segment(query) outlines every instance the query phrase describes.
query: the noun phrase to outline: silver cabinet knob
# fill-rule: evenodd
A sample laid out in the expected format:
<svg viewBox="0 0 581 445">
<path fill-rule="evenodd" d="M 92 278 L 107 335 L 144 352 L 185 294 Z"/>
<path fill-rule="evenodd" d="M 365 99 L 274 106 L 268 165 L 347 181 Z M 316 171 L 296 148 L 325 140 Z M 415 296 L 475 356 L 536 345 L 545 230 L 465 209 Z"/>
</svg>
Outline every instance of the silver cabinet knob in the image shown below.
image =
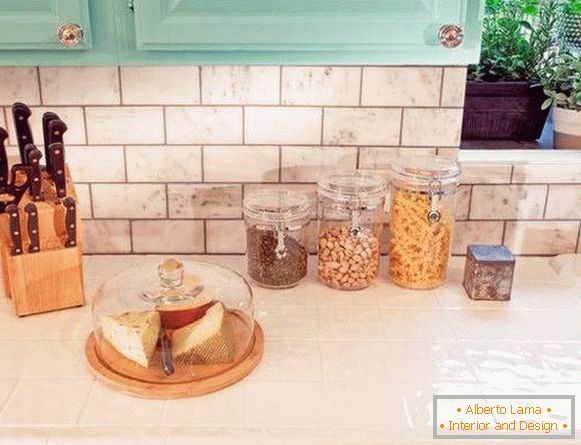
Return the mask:
<svg viewBox="0 0 581 445">
<path fill-rule="evenodd" d="M 457 25 L 451 24 L 447 24 L 440 28 L 438 36 L 441 43 L 444 47 L 449 48 L 455 48 L 462 44 L 464 38 L 464 34 L 462 28 Z"/>
<path fill-rule="evenodd" d="M 60 26 L 57 32 L 58 40 L 64 47 L 70 48 L 76 46 L 82 42 L 84 37 L 82 28 L 77 24 L 69 23 Z"/>
</svg>

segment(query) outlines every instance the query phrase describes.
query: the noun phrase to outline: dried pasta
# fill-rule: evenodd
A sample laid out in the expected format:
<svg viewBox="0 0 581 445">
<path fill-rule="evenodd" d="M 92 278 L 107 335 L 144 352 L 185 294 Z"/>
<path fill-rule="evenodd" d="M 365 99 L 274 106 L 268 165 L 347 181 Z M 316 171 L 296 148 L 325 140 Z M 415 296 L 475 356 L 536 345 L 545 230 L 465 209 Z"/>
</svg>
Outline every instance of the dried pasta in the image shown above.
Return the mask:
<svg viewBox="0 0 581 445">
<path fill-rule="evenodd" d="M 440 218 L 439 222 L 430 222 L 427 217 L 430 208 L 431 196 L 424 194 L 415 193 L 393 186 L 392 191 L 389 260 L 389 276 L 395 283 L 404 287 L 415 288 L 433 288 L 445 282 L 449 255 L 453 219 L 445 205 L 439 205 Z"/>
</svg>

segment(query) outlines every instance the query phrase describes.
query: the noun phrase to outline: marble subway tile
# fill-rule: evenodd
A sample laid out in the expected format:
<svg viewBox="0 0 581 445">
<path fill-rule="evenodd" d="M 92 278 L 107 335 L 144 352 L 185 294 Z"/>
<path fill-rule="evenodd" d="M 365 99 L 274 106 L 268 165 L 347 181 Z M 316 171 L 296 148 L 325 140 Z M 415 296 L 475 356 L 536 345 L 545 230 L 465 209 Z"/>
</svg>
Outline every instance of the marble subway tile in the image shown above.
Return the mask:
<svg viewBox="0 0 581 445">
<path fill-rule="evenodd" d="M 133 251 L 137 253 L 204 253 L 204 225 L 203 221 L 174 220 L 163 220 L 145 221 L 131 221 L 132 228 Z"/>
<path fill-rule="evenodd" d="M 444 67 L 444 76 L 442 88 L 441 107 L 464 107 L 466 85 L 467 71 L 467 67 Z"/>
<path fill-rule="evenodd" d="M 87 143 L 86 136 L 83 109 L 79 107 L 31 107 L 31 115 L 29 121 L 34 141 L 37 146 L 42 146 L 43 142 L 42 119 L 43 112 L 52 111 L 58 114 L 61 119 L 66 123 L 68 129 L 64 136 L 65 145 L 82 145 Z M 10 141 L 16 145 L 16 134 L 11 109 L 6 107 L 8 131 L 10 135 Z"/>
<path fill-rule="evenodd" d="M 308 147 L 286 146 L 281 148 L 281 180 L 292 182 L 314 182 L 319 181 L 320 177 L 334 170 L 348 170 L 355 169 L 357 165 L 357 147 Z"/>
<path fill-rule="evenodd" d="M 512 164 L 483 164 L 461 163 L 462 171 L 461 182 L 464 184 L 509 184 L 511 176 L 512 168 Z"/>
<path fill-rule="evenodd" d="M 442 81 L 442 68 L 438 67 L 364 67 L 362 85 L 362 105 L 369 106 L 439 106 L 440 92 Z"/>
<path fill-rule="evenodd" d="M 124 104 L 135 105 L 187 105 L 200 103 L 199 68 L 195 66 L 125 66 L 120 68 L 121 76 L 122 100 Z"/>
<path fill-rule="evenodd" d="M 389 169 L 392 163 L 400 158 L 409 157 L 435 155 L 436 153 L 436 148 L 432 147 L 359 147 L 359 168 L 372 169 Z"/>
<path fill-rule="evenodd" d="M 515 164 L 512 182 L 517 183 L 581 183 L 581 156 L 577 162 L 552 164 Z"/>
<path fill-rule="evenodd" d="M 504 243 L 514 254 L 533 254 L 537 255 L 571 253 L 575 252 L 579 230 L 579 221 L 509 221 L 507 223 Z"/>
<path fill-rule="evenodd" d="M 161 184 L 94 184 L 91 186 L 92 194 L 94 218 L 135 218 L 139 219 L 152 218 L 167 218 L 165 186 Z"/>
<path fill-rule="evenodd" d="M 88 144 L 158 144 L 164 142 L 163 112 L 162 107 L 86 107 Z"/>
<path fill-rule="evenodd" d="M 227 253 L 238 254 L 244 253 L 246 249 L 246 237 L 244 220 L 210 220 L 206 222 L 206 252 L 209 254 Z"/>
<path fill-rule="evenodd" d="M 545 219 L 572 219 L 581 220 L 581 184 L 577 185 L 549 185 L 549 191 Z"/>
<path fill-rule="evenodd" d="M 503 242 L 504 221 L 457 221 L 454 226 L 454 231 L 452 239 L 452 245 L 451 250 L 454 255 L 465 255 L 468 244 L 484 244 L 501 245 Z"/>
<path fill-rule="evenodd" d="M 318 108 L 296 107 L 247 107 L 245 113 L 245 142 L 251 144 L 320 144 L 321 128 L 322 110 Z"/>
<path fill-rule="evenodd" d="M 361 69 L 357 67 L 302 67 L 284 66 L 282 70 L 282 91 L 281 96 L 283 105 L 326 105 L 349 106 L 358 105 L 360 93 L 360 81 Z"/>
<path fill-rule="evenodd" d="M 90 67 L 40 67 L 40 81 L 43 101 L 43 105 L 112 105 L 120 103 L 120 96 L 118 70 L 117 66 L 107 66 L 99 67 L 94 66 Z"/>
<path fill-rule="evenodd" d="M 204 181 L 209 182 L 274 182 L 278 181 L 279 175 L 279 147 L 275 146 L 204 146 Z"/>
<path fill-rule="evenodd" d="M 581 226 L 580 229 L 577 244 L 577 253 L 581 253 Z"/>
<path fill-rule="evenodd" d="M 178 182 L 201 181 L 202 177 L 201 152 L 201 146 L 126 146 L 125 152 L 127 167 L 127 180 L 130 182 Z"/>
<path fill-rule="evenodd" d="M 243 126 L 242 113 L 242 108 L 236 107 L 166 107 L 166 116 L 167 142 L 171 144 L 231 144 L 242 143 Z"/>
<path fill-rule="evenodd" d="M 241 218 L 242 214 L 242 184 L 169 184 L 168 189 L 169 211 L 169 217 L 177 219 L 182 218 L 211 219 L 223 219 Z"/>
<path fill-rule="evenodd" d="M 202 100 L 204 104 L 249 105 L 273 105 L 279 103 L 279 84 L 280 68 L 276 66 L 203 66 L 201 70 L 202 76 Z"/>
<path fill-rule="evenodd" d="M 30 106 L 41 104 L 38 76 L 36 67 L 13 67 L 8 66 L 4 67 L 0 67 L 0 85 L 3 85 L 0 89 L 0 105 L 10 106 L 15 102 L 23 102 Z"/>
<path fill-rule="evenodd" d="M 462 126 L 463 112 L 461 109 L 430 109 L 408 108 L 403 112 L 402 143 L 403 146 L 439 146 L 450 147 L 459 146 Z"/>
<path fill-rule="evenodd" d="M 517 186 L 519 185 L 473 185 L 472 200 L 470 219 L 487 219 L 491 220 L 504 219 L 542 219 L 546 196 L 547 186 L 543 185 Z"/>
<path fill-rule="evenodd" d="M 457 147 L 441 147 L 437 149 L 437 155 L 451 159 L 458 160 L 460 149 Z"/>
<path fill-rule="evenodd" d="M 325 110 L 324 117 L 324 127 L 323 144 L 328 145 L 399 145 L 401 116 L 401 109 L 365 108 L 330 108 Z"/>
<path fill-rule="evenodd" d="M 87 220 L 83 222 L 82 239 L 83 253 L 129 253 L 131 250 L 130 232 L 129 221 L 119 220 Z"/>
<path fill-rule="evenodd" d="M 125 182 L 125 170 L 123 150 L 123 146 L 68 146 L 66 149 L 66 159 L 71 171 L 71 175 L 75 181 L 86 182 Z"/>
<path fill-rule="evenodd" d="M 467 185 L 460 185 L 457 191 L 456 198 L 455 218 L 459 220 L 464 220 L 468 219 L 469 213 L 471 193 L 471 186 Z"/>
<path fill-rule="evenodd" d="M 75 183 L 75 190 L 77 197 L 77 205 L 79 209 L 81 219 L 89 219 L 92 217 L 91 202 L 89 184 L 85 184 Z"/>
<path fill-rule="evenodd" d="M 281 183 L 279 184 L 244 184 L 244 195 L 245 197 L 255 192 L 265 190 L 289 190 L 304 194 L 310 199 L 313 204 L 316 203 L 316 191 L 317 189 L 316 184 L 311 184 Z"/>
</svg>

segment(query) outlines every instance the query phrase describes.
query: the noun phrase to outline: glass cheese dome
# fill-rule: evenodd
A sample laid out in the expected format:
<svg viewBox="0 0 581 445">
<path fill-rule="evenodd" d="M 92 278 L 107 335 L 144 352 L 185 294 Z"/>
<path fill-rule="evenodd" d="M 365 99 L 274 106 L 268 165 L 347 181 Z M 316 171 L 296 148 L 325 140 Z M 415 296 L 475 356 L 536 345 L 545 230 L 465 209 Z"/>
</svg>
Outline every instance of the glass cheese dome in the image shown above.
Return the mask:
<svg viewBox="0 0 581 445">
<path fill-rule="evenodd" d="M 228 268 L 201 261 L 180 261 L 168 259 L 161 263 L 149 261 L 135 268 L 119 273 L 101 285 L 96 294 L 92 305 L 93 331 L 87 342 L 87 356 L 94 371 L 102 376 L 106 374 L 106 381 L 137 395 L 152 396 L 135 390 L 135 382 L 172 391 L 184 387 L 191 396 L 219 389 L 211 385 L 213 377 L 225 381 L 241 367 L 245 370 L 241 377 L 233 380 L 230 384 L 248 374 L 256 364 L 249 366 L 248 360 L 260 360 L 263 334 L 253 320 L 253 301 L 252 290 L 243 276 Z M 211 390 L 204 389 L 209 382 Z"/>
</svg>

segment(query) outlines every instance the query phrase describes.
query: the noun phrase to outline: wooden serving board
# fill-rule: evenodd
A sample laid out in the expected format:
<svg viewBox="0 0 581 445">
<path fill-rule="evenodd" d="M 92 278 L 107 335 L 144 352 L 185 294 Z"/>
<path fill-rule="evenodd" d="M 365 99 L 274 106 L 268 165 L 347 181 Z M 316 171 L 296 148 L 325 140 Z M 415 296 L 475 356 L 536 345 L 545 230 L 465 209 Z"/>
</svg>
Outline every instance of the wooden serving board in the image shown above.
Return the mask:
<svg viewBox="0 0 581 445">
<path fill-rule="evenodd" d="M 85 351 L 90 366 L 95 376 L 109 386 L 135 396 L 153 399 L 173 399 L 204 395 L 230 386 L 248 375 L 258 365 L 263 353 L 263 332 L 258 324 L 254 322 L 254 332 L 240 315 L 230 311 L 229 315 L 236 340 L 236 352 L 234 362 L 217 365 L 199 365 L 189 366 L 174 362 L 175 372 L 170 376 L 166 376 L 163 372 L 161 364 L 161 351 L 158 345 L 151 365 L 147 368 L 142 367 L 122 356 L 104 340 L 99 349 L 95 333 L 91 333 L 87 340 Z"/>
</svg>

